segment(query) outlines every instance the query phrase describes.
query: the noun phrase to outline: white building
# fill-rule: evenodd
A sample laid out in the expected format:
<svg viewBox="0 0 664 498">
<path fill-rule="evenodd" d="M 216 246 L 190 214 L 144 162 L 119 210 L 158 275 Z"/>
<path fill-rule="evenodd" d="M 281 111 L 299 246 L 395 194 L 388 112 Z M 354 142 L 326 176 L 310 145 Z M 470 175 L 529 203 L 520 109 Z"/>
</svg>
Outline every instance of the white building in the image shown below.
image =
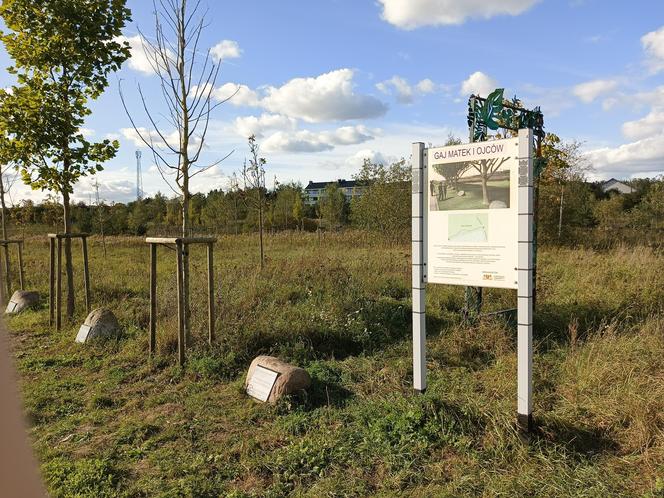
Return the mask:
<svg viewBox="0 0 664 498">
<path fill-rule="evenodd" d="M 304 190 L 306 195 L 304 204 L 311 205 L 317 204 L 324 195 L 327 185 L 334 184 L 344 193 L 347 202 L 350 202 L 353 198 L 361 196 L 366 186 L 360 184 L 356 181 L 352 180 L 339 179 L 335 181 L 323 182 L 314 182 L 310 181 Z"/>
<path fill-rule="evenodd" d="M 600 186 L 600 187 L 604 193 L 615 192 L 622 194 L 630 194 L 635 190 L 630 186 L 613 178 L 604 182 Z"/>
</svg>

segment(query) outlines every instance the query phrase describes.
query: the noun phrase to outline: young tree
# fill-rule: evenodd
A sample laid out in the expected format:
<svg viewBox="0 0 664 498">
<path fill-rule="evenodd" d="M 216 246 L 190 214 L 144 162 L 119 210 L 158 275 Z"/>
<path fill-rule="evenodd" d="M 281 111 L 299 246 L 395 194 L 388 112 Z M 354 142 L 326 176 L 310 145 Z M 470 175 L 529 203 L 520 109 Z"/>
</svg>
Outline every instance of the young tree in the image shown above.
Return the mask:
<svg viewBox="0 0 664 498">
<path fill-rule="evenodd" d="M 108 85 L 109 74 L 118 69 L 130 54 L 128 44 L 116 40 L 131 15 L 123 0 L 62 0 L 36 3 L 32 0 L 3 0 L 0 13 L 7 29 L 0 37 L 15 64 L 7 70 L 16 76 L 17 83 L 10 92 L 0 91 L 0 118 L 10 143 L 5 151 L 20 169 L 23 181 L 34 189 L 46 190 L 62 195 L 64 232 L 72 233 L 70 200 L 74 185 L 80 177 L 95 173 L 102 169 L 102 163 L 115 156 L 119 143 L 106 140 L 92 144 L 80 133 L 85 117 L 90 114 L 88 102 L 99 97 Z M 71 239 L 65 238 L 65 253 L 67 292 L 67 317 L 72 318 L 74 311 L 74 292 Z"/>
<path fill-rule="evenodd" d="M 319 202 L 321 217 L 330 228 L 337 228 L 342 224 L 343 220 L 344 210 L 346 202 L 345 196 L 343 192 L 336 183 L 327 183 L 324 193 Z"/>
<path fill-rule="evenodd" d="M 261 270 L 264 266 L 264 242 L 263 237 L 265 202 L 265 171 L 264 167 L 267 162 L 265 158 L 259 156 L 260 147 L 256 141 L 255 135 L 251 135 L 248 139 L 250 154 L 249 165 L 245 162 L 243 167 L 244 189 L 247 195 L 246 198 L 249 203 L 258 213 L 258 219 L 260 255 L 260 264 Z"/>
<path fill-rule="evenodd" d="M 195 0 L 191 9 L 188 0 L 160 0 L 153 3 L 155 28 L 154 38 L 149 38 L 139 31 L 146 57 L 159 80 L 162 96 L 167 112 L 166 120 L 173 129 L 163 129 L 158 126 L 158 113 L 150 108 L 140 85 L 138 89 L 142 106 L 152 129 L 148 131 L 138 127 L 129 110 L 121 89 L 120 96 L 126 112 L 137 135 L 152 152 L 156 164 L 162 177 L 180 200 L 181 212 L 181 237 L 191 236 L 190 204 L 191 200 L 190 183 L 193 177 L 217 165 L 231 154 L 205 165 L 198 164 L 204 146 L 212 111 L 228 99 L 213 103 L 212 96 L 221 65 L 213 59 L 210 48 L 202 52 L 199 46 L 206 24 L 207 11 L 201 11 L 201 0 Z M 189 255 L 186 244 L 183 255 L 183 280 L 185 335 L 190 336 L 189 309 Z"/>
<path fill-rule="evenodd" d="M 561 241 L 566 188 L 573 182 L 584 182 L 587 173 L 593 169 L 582 152 L 582 143 L 575 140 L 568 142 L 563 141 L 555 134 L 547 133 L 542 144 L 542 155 L 546 160 L 546 167 L 540 177 L 540 207 L 543 200 L 551 204 L 555 201 L 550 191 L 555 188 L 559 190 L 558 202 L 557 231 L 557 239 Z"/>
<path fill-rule="evenodd" d="M 297 228 L 301 230 L 303 229 L 304 209 L 304 203 L 302 198 L 302 194 L 300 190 L 297 190 L 296 193 L 292 208 L 292 215 L 297 224 Z"/>
<path fill-rule="evenodd" d="M 404 158 L 390 165 L 372 163 L 369 159 L 365 159 L 364 163 L 359 173 L 354 177 L 365 189 L 362 195 L 353 199 L 351 203 L 351 219 L 353 223 L 366 229 L 379 231 L 391 239 L 396 240 L 404 236 L 410 230 L 411 222 L 411 188 L 410 184 L 411 176 L 411 169 Z"/>
<path fill-rule="evenodd" d="M 16 177 L 10 178 L 6 175 L 0 162 L 0 204 L 1 212 L 0 216 L 1 220 L 1 235 L 3 240 L 8 240 L 7 220 L 8 216 L 5 195 L 10 193 L 9 192 Z M 9 245 L 3 246 L 5 270 L 5 275 L 8 295 L 11 295 L 11 279 L 10 274 L 11 270 L 10 266 Z"/>
</svg>

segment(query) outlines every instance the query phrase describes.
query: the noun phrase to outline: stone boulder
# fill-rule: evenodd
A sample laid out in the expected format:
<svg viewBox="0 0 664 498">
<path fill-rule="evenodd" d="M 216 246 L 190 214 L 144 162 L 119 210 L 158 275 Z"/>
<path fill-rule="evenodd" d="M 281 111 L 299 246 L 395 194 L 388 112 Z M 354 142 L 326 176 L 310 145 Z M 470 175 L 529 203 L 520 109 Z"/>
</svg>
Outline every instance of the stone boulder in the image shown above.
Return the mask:
<svg viewBox="0 0 664 498">
<path fill-rule="evenodd" d="M 461 190 L 457 192 L 457 196 L 460 197 L 466 196 L 465 195 L 465 191 Z"/>
<path fill-rule="evenodd" d="M 17 314 L 27 309 L 34 309 L 39 306 L 40 298 L 39 293 L 32 291 L 16 291 L 12 296 L 6 308 L 6 314 Z"/>
<path fill-rule="evenodd" d="M 489 209 L 502 209 L 507 208 L 507 204 L 505 202 L 498 200 L 493 200 L 489 205 Z"/>
<path fill-rule="evenodd" d="M 283 396 L 307 389 L 311 386 L 311 377 L 304 369 L 286 363 L 274 357 L 268 356 L 258 356 L 251 363 L 244 386 L 249 395 L 259 400 L 274 403 Z"/>
<path fill-rule="evenodd" d="M 87 317 L 84 323 L 80 328 L 75 340 L 78 343 L 85 343 L 100 338 L 118 338 L 121 334 L 122 330 L 115 316 L 110 310 L 100 308 L 92 311 Z"/>
</svg>

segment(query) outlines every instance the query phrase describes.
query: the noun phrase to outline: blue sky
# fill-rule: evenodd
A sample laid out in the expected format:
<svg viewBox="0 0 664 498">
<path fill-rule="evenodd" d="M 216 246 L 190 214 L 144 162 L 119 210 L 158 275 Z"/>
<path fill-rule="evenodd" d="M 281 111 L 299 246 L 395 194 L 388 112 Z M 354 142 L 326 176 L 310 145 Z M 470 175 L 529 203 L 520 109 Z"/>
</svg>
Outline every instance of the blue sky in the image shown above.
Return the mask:
<svg viewBox="0 0 664 498">
<path fill-rule="evenodd" d="M 582 140 L 596 178 L 650 176 L 664 174 L 664 3 L 660 0 L 607 1 L 597 0 L 319 0 L 311 2 L 289 0 L 228 2 L 208 0 L 209 27 L 204 32 L 202 46 L 215 48 L 222 65 L 214 94 L 221 97 L 240 85 L 240 93 L 216 110 L 205 144 L 205 161 L 212 161 L 234 151 L 224 162 L 196 178 L 193 189 L 200 191 L 227 186 L 229 175 L 239 170 L 247 153 L 246 136 L 255 132 L 267 162 L 268 184 L 293 180 L 303 183 L 352 177 L 365 157 L 385 162 L 408 156 L 413 140 L 441 144 L 450 132 L 466 138 L 466 101 L 471 92 L 485 93 L 498 85 L 530 106 L 541 105 L 547 130 L 567 139 Z M 148 69 L 138 36 L 139 28 L 147 37 L 153 36 L 152 1 L 129 0 L 134 19 L 124 32 L 134 48 L 133 56 L 114 77 L 105 95 L 96 102 L 85 128 L 92 138 L 116 137 L 122 145 L 118 155 L 99 176 L 102 197 L 108 201 L 129 201 L 135 193 L 135 150 L 142 150 L 145 193 L 172 193 L 154 167 L 151 154 L 138 142 L 118 97 L 119 79 L 138 125 L 149 128 L 149 122 L 139 107 L 137 84 L 142 86 L 154 111 L 163 110 L 154 76 Z M 86 179 L 76 189 L 76 198 L 88 201 L 92 188 Z M 15 185 L 12 200 L 41 195 Z M 0 64 L 5 68 L 10 62 L 5 52 L 0 52 Z M 0 85 L 11 85 L 11 78 L 3 71 Z"/>
</svg>

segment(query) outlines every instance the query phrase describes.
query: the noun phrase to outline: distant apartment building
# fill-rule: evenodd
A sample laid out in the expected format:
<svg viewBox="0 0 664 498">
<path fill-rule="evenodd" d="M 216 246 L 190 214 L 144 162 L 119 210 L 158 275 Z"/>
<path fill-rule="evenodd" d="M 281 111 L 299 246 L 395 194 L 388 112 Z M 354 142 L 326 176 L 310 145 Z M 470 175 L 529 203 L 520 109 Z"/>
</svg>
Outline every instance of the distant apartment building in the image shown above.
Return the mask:
<svg viewBox="0 0 664 498">
<path fill-rule="evenodd" d="M 347 202 L 349 202 L 354 198 L 362 195 L 366 186 L 359 182 L 352 180 L 339 179 L 335 181 L 323 182 L 314 182 L 310 181 L 304 190 L 306 195 L 304 204 L 311 205 L 318 203 L 322 196 L 324 197 L 326 187 L 330 184 L 335 184 L 345 195 Z"/>
<path fill-rule="evenodd" d="M 630 186 L 613 178 L 612 178 L 600 184 L 601 190 L 605 193 L 611 192 L 615 192 L 623 194 L 629 194 L 633 192 L 633 188 Z"/>
</svg>

